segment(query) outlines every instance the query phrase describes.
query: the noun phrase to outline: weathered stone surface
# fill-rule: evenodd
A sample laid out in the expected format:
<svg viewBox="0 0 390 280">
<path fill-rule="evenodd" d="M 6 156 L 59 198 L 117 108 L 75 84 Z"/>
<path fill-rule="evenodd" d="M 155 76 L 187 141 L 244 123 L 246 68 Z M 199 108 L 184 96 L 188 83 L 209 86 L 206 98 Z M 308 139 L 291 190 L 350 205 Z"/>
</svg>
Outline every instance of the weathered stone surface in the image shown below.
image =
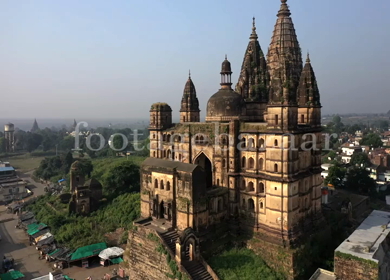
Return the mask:
<svg viewBox="0 0 390 280">
<path fill-rule="evenodd" d="M 353 259 L 348 259 L 341 257 L 335 256 L 334 261 L 334 268 L 337 279 L 348 280 L 375 280 L 379 279 L 379 268 L 366 262 Z"/>
</svg>

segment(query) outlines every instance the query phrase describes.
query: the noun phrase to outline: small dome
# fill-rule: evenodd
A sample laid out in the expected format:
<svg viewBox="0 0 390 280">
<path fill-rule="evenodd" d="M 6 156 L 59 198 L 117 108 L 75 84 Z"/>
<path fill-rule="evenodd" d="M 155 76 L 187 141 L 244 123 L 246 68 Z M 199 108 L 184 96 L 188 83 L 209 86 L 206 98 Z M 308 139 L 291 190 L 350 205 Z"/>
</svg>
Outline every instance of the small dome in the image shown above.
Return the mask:
<svg viewBox="0 0 390 280">
<path fill-rule="evenodd" d="M 231 65 L 229 61 L 227 60 L 227 56 L 225 56 L 225 59 L 222 64 L 221 70 L 221 74 L 224 73 L 232 73 L 231 69 Z"/>
<path fill-rule="evenodd" d="M 172 110 L 170 106 L 166 103 L 160 102 L 156 103 L 155 103 L 151 105 L 151 107 L 150 111 L 160 111 L 171 112 Z"/>
<path fill-rule="evenodd" d="M 245 104 L 244 100 L 241 95 L 240 95 L 231 89 L 220 89 L 219 91 L 209 98 L 207 106 L 207 112 L 206 121 L 228 121 L 236 119 L 239 119 L 240 116 L 243 115 L 243 110 L 245 110 Z"/>
</svg>

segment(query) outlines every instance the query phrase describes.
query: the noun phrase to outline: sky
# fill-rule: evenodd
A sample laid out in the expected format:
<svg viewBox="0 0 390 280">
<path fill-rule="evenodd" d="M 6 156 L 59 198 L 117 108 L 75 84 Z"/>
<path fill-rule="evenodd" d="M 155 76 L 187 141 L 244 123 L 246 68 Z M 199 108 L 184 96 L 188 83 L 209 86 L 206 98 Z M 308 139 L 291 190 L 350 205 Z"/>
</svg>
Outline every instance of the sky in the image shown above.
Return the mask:
<svg viewBox="0 0 390 280">
<path fill-rule="evenodd" d="M 190 1 L 168 0 L 55 0 L 0 0 L 0 91 L 1 101 L 0 118 L 72 118 L 78 119 L 148 118 L 150 105 L 155 102 L 166 102 L 173 108 L 173 118 L 178 119 L 181 99 L 189 70 L 197 91 L 201 112 L 201 118 L 205 116 L 207 101 L 220 87 L 220 67 L 226 53 L 232 65 L 232 80 L 236 83 L 251 32 L 252 16 L 256 17 L 257 32 L 262 49 L 266 54 L 280 5 L 280 0 L 204 0 Z M 309 49 L 312 63 L 320 90 L 323 114 L 344 113 L 384 113 L 390 110 L 390 31 L 390 0 L 325 0 L 288 0 L 292 17 L 304 57 Z"/>
</svg>

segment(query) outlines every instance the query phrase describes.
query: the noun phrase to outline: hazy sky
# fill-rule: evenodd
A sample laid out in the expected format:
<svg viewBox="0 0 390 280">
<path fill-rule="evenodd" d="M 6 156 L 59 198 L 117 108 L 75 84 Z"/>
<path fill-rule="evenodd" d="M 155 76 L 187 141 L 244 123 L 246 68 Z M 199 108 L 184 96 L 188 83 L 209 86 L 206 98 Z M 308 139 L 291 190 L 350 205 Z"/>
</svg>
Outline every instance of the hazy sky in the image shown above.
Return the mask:
<svg viewBox="0 0 390 280">
<path fill-rule="evenodd" d="M 195 1 L 163 0 L 18 0 L 0 0 L 0 93 L 2 97 L 0 118 L 77 118 L 148 118 L 150 105 L 154 102 L 163 101 L 170 104 L 176 120 L 189 68 L 196 87 L 201 109 L 204 117 L 208 98 L 218 90 L 220 67 L 226 53 L 232 65 L 234 83 L 236 83 L 251 31 L 252 17 L 256 17 L 257 32 L 262 49 L 267 52 L 280 4 L 280 0 L 199 0 Z M 309 49 L 320 89 L 323 113 L 386 112 L 390 109 L 390 0 L 288 0 L 298 37 L 304 56 Z"/>
</svg>

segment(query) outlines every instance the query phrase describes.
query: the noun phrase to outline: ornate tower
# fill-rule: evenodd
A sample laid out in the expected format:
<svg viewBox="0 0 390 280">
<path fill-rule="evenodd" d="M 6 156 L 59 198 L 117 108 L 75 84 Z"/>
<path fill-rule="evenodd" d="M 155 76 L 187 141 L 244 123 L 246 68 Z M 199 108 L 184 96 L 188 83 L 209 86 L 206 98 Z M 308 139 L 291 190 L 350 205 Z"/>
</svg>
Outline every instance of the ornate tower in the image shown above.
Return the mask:
<svg viewBox="0 0 390 280">
<path fill-rule="evenodd" d="M 4 126 L 5 150 L 7 152 L 14 152 L 14 146 L 15 142 L 14 137 L 14 124 L 10 123 L 9 123 Z"/>
<path fill-rule="evenodd" d="M 150 124 L 149 128 L 150 134 L 150 157 L 162 158 L 162 152 L 161 147 L 162 136 L 161 131 L 168 128 L 172 126 L 172 109 L 167 103 L 163 103 L 159 102 L 160 103 L 155 103 L 151 106 L 150 113 Z"/>
<path fill-rule="evenodd" d="M 196 90 L 192 80 L 189 72 L 189 77 L 187 81 L 184 89 L 183 96 L 181 101 L 180 118 L 180 123 L 193 122 L 199 122 L 200 120 L 200 116 L 199 103 L 198 99 L 196 95 Z"/>
<path fill-rule="evenodd" d="M 259 43 L 257 33 L 256 34 L 255 18 L 253 18 L 252 32 L 249 39 L 250 39 L 248 46 L 245 53 L 243 62 L 238 82 L 236 86 L 236 91 L 245 99 L 246 105 L 246 113 L 250 121 L 264 121 L 264 113 L 268 100 L 268 96 L 269 74 L 268 74 L 266 61 L 263 52 Z"/>
<path fill-rule="evenodd" d="M 309 125 L 315 127 L 321 127 L 321 109 L 320 96 L 318 87 L 314 71 L 311 64 L 310 58 L 308 53 L 306 63 L 301 74 L 300 81 L 297 93 L 298 111 L 298 124 L 303 125 Z"/>
<path fill-rule="evenodd" d="M 275 129 L 290 130 L 294 130 L 297 125 L 297 113 L 296 93 L 302 69 L 302 60 L 301 51 L 292 20 L 290 11 L 287 5 L 287 0 L 281 0 L 282 4 L 277 16 L 277 21 L 275 25 L 267 57 L 267 64 L 270 76 L 270 81 L 269 102 L 267 110 L 267 120 L 268 126 Z"/>
<path fill-rule="evenodd" d="M 281 76 L 281 85 L 288 86 L 291 90 L 291 94 L 294 95 L 298 86 L 300 75 L 302 71 L 302 58 L 301 49 L 295 32 L 294 25 L 290 16 L 291 14 L 287 4 L 287 0 L 281 0 L 282 4 L 277 16 L 277 21 L 275 25 L 271 42 L 267 56 L 267 64 L 271 78 L 271 86 L 275 77 L 280 78 L 280 67 L 288 67 L 288 76 Z"/>
</svg>

